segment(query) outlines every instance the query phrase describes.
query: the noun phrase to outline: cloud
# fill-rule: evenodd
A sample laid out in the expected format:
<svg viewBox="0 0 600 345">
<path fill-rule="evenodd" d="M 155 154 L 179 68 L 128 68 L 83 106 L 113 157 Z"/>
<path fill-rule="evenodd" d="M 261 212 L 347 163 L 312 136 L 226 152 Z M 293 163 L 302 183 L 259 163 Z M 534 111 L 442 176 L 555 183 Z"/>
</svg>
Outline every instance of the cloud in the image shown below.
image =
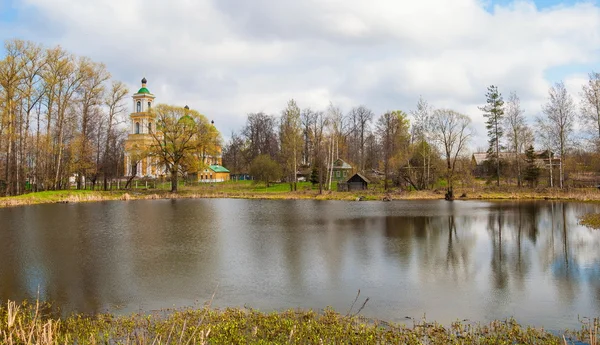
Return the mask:
<svg viewBox="0 0 600 345">
<path fill-rule="evenodd" d="M 599 64 L 600 38 L 600 8 L 591 3 L 579 3 L 540 9 L 533 2 L 519 1 L 486 9 L 480 0 L 426 0 L 407 2 L 392 0 L 267 1 L 211 0 L 120 0 L 88 1 L 66 0 L 23 0 L 17 7 L 19 21 L 9 31 L 0 29 L 4 37 L 17 36 L 53 45 L 59 44 L 73 52 L 106 63 L 113 76 L 129 84 L 133 91 L 139 87 L 139 79 L 145 75 L 159 102 L 188 104 L 215 120 L 225 136 L 244 125 L 246 113 L 260 111 L 277 114 L 293 96 L 303 108 L 325 109 L 331 100 L 346 110 L 355 105 L 364 104 L 378 113 L 392 109 L 412 110 L 420 94 L 435 106 L 453 108 L 471 116 L 478 131 L 473 147 L 486 145 L 483 117 L 476 106 L 484 104 L 486 87 L 495 83 L 506 96 L 513 90 L 518 93 L 529 117 L 536 116 L 546 99 L 548 87 L 557 80 L 547 80 L 547 71 L 552 70 L 575 92 L 582 76 Z"/>
</svg>

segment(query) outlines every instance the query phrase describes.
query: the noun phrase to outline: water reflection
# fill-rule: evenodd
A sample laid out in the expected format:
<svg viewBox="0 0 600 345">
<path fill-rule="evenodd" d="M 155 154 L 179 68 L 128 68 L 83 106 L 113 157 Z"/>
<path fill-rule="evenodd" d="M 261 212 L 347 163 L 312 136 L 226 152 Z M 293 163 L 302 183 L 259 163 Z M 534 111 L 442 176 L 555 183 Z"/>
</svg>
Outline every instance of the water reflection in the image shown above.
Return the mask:
<svg viewBox="0 0 600 345">
<path fill-rule="evenodd" d="M 577 216 L 600 209 L 597 205 L 553 202 L 466 202 L 412 201 L 387 203 L 369 202 L 360 203 L 307 201 L 224 200 L 166 200 L 64 205 L 44 205 L 0 210 L 0 299 L 40 298 L 54 301 L 64 309 L 91 312 L 110 310 L 134 311 L 189 305 L 209 299 L 218 286 L 215 304 L 223 306 L 249 305 L 260 309 L 319 308 L 329 305 L 341 311 L 347 310 L 359 288 L 370 300 L 362 314 L 401 322 L 405 316 L 422 317 L 447 322 L 464 318 L 480 321 L 516 316 L 521 322 L 553 328 L 577 325 L 577 315 L 599 315 L 600 304 L 600 233 L 577 225 Z"/>
</svg>

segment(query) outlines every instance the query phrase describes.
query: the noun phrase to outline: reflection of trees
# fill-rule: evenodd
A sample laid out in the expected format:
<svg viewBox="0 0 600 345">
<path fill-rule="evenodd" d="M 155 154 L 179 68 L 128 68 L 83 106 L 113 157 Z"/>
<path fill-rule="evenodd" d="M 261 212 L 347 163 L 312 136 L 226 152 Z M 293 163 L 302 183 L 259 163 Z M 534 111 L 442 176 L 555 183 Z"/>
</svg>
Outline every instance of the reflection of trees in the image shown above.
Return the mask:
<svg viewBox="0 0 600 345">
<path fill-rule="evenodd" d="M 444 217 L 394 217 L 386 221 L 386 235 L 391 238 L 397 243 L 397 247 L 393 254 L 404 264 L 410 263 L 412 258 L 416 255 L 416 262 L 419 266 L 418 271 L 420 276 L 426 280 L 446 277 L 455 282 L 471 280 L 474 267 L 471 257 L 475 244 L 475 237 L 471 225 L 472 221 L 470 217 L 458 217 L 452 215 Z"/>
<path fill-rule="evenodd" d="M 446 268 L 454 280 L 471 281 L 474 269 L 471 257 L 475 244 L 475 237 L 471 232 L 471 220 L 467 217 L 456 217 L 452 215 L 447 217 L 446 226 L 448 233 L 448 239 L 446 255 Z"/>
<path fill-rule="evenodd" d="M 503 290 L 507 287 L 508 275 L 506 264 L 506 261 L 503 261 L 503 251 L 502 234 L 504 218 L 504 210 L 500 207 L 497 212 L 489 212 L 487 228 L 490 233 L 490 236 L 492 244 L 492 255 L 491 266 L 493 277 L 493 284 L 495 288 Z"/>
<path fill-rule="evenodd" d="M 209 296 L 214 291 L 216 278 L 221 282 L 220 292 L 240 295 L 244 298 L 277 291 L 282 295 L 302 293 L 318 299 L 325 289 L 335 297 L 368 285 L 372 288 L 423 288 L 423 293 L 498 293 L 488 298 L 489 310 L 502 307 L 522 290 L 539 288 L 526 282 L 548 279 L 551 289 L 540 289 L 571 307 L 575 299 L 600 304 L 600 234 L 577 225 L 575 216 L 598 209 L 596 205 L 545 202 L 485 203 L 473 212 L 469 203 L 453 203 L 440 210 L 445 215 L 437 216 L 404 214 L 396 208 L 373 216 L 372 210 L 362 211 L 362 203 L 233 201 L 177 201 L 128 202 L 108 209 L 95 205 L 55 205 L 26 210 L 36 210 L 33 215 L 15 208 L 13 218 L 4 217 L 3 221 L 21 221 L 25 229 L 0 232 L 0 242 L 13 244 L 0 253 L 0 271 L 0 297 L 5 298 L 16 291 L 26 298 L 34 298 L 40 281 L 42 297 L 77 306 L 84 311 L 94 311 L 114 303 L 137 303 L 136 298 L 164 301 L 203 297 L 203 288 Z M 52 214 L 57 209 L 69 208 L 68 217 Z M 243 211 L 231 217 L 231 205 Z"/>
<path fill-rule="evenodd" d="M 535 250 L 539 232 L 537 221 L 539 208 L 532 202 L 519 202 L 515 203 L 502 203 L 494 205 L 487 218 L 487 228 L 490 238 L 492 252 L 490 264 L 492 276 L 492 282 L 494 287 L 501 290 L 509 290 L 513 284 L 517 284 L 515 288 L 521 290 L 525 289 L 526 278 L 531 268 L 532 254 Z"/>
</svg>

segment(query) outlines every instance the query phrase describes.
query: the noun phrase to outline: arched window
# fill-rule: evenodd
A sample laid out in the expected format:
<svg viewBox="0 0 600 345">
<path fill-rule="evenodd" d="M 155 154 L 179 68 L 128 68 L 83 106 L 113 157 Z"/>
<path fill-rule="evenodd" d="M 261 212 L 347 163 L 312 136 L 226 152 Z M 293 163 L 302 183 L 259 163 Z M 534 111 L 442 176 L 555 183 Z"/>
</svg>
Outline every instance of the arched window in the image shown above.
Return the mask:
<svg viewBox="0 0 600 345">
<path fill-rule="evenodd" d="M 152 131 L 152 124 L 150 121 L 148 124 L 148 132 L 151 133 Z"/>
<path fill-rule="evenodd" d="M 139 100 L 137 103 L 137 112 L 141 112 L 141 103 Z"/>
<path fill-rule="evenodd" d="M 151 102 L 148 102 L 148 110 L 150 110 L 151 106 Z"/>
<path fill-rule="evenodd" d="M 137 122 L 135 124 L 135 134 L 139 134 L 140 132 L 140 124 L 141 123 Z"/>
</svg>

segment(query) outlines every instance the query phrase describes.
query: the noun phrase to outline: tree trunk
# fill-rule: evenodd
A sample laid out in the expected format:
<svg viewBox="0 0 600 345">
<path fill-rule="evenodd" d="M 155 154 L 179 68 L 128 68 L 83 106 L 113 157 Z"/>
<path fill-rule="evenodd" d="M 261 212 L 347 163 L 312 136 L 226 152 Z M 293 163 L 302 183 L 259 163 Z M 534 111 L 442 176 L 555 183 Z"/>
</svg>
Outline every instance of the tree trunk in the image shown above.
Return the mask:
<svg viewBox="0 0 600 345">
<path fill-rule="evenodd" d="M 178 183 L 178 170 L 176 167 L 175 169 L 171 169 L 171 193 L 177 193 Z"/>
<path fill-rule="evenodd" d="M 550 187 L 553 188 L 553 167 L 552 158 L 549 148 L 548 150 L 549 163 L 550 171 Z"/>
<path fill-rule="evenodd" d="M 498 120 L 496 120 L 496 125 L 495 123 L 496 131 L 496 138 L 495 142 L 496 150 L 496 163 L 497 181 L 497 185 L 499 188 L 500 184 L 500 165 L 499 148 L 499 144 L 498 125 Z"/>
</svg>

